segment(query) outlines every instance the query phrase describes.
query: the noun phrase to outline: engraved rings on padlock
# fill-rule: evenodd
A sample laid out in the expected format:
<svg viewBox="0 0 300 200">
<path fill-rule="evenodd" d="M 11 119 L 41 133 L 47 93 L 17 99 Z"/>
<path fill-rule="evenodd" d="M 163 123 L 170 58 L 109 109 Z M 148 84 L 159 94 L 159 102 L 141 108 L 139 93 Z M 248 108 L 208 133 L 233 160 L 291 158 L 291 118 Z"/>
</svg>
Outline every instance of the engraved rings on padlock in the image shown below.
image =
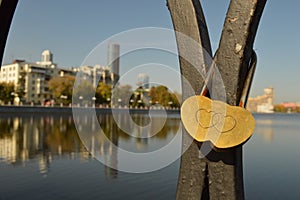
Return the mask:
<svg viewBox="0 0 300 200">
<path fill-rule="evenodd" d="M 220 113 L 213 111 L 201 108 L 196 112 L 196 119 L 200 126 L 205 129 L 211 128 L 215 128 L 218 132 L 223 133 L 233 130 L 236 126 L 236 122 L 237 123 L 233 116 L 229 115 L 225 115 L 222 113 Z M 205 118 L 205 115 L 208 115 L 210 119 L 210 121 L 208 124 L 201 118 Z"/>
</svg>

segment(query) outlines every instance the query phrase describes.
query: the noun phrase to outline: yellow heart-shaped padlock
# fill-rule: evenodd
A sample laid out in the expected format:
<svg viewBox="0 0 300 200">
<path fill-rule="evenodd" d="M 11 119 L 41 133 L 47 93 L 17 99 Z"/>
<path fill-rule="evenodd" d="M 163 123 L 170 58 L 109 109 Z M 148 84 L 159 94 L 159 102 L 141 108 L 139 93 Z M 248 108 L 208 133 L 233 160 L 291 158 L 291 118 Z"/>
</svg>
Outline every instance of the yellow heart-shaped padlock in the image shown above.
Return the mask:
<svg viewBox="0 0 300 200">
<path fill-rule="evenodd" d="M 214 101 L 204 96 L 192 96 L 185 101 L 182 105 L 181 110 L 181 118 L 184 126 L 187 131 L 192 137 L 198 141 L 202 142 L 206 141 L 210 141 L 218 148 L 228 148 L 236 146 L 244 142 L 253 134 L 255 126 L 255 122 L 254 118 L 250 112 L 245 109 L 241 107 L 235 106 L 231 106 L 223 102 L 219 101 Z"/>
</svg>

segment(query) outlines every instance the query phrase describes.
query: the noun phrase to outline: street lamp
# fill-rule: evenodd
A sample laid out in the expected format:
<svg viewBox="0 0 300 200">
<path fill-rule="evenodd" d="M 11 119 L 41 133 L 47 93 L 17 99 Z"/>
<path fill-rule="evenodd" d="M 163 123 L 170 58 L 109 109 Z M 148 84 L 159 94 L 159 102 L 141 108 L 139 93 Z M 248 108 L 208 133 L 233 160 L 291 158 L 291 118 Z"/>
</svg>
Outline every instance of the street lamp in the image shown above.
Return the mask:
<svg viewBox="0 0 300 200">
<path fill-rule="evenodd" d="M 123 107 L 121 106 L 122 100 L 122 99 L 119 98 L 118 101 L 119 108 Z"/>
<path fill-rule="evenodd" d="M 68 97 L 64 95 L 61 95 L 60 98 L 63 99 L 67 99 Z"/>
<path fill-rule="evenodd" d="M 67 99 L 68 97 L 66 95 L 62 95 L 59 97 L 63 100 L 62 101 Z M 61 102 L 60 106 L 62 107 L 63 106 L 63 102 Z"/>
<path fill-rule="evenodd" d="M 141 106 L 143 102 L 140 98 L 137 102 L 138 102 L 139 107 L 141 107 Z"/>
<path fill-rule="evenodd" d="M 80 108 L 80 104 L 81 105 L 83 100 L 83 96 L 79 96 L 79 101 L 80 99 L 79 106 Z"/>
<path fill-rule="evenodd" d="M 153 100 L 149 100 L 149 107 L 151 107 L 153 102 L 151 101 Z"/>
<path fill-rule="evenodd" d="M 130 105 L 132 109 L 133 107 L 134 100 L 132 99 L 130 99 Z"/>
<path fill-rule="evenodd" d="M 19 105 L 20 101 L 20 98 L 19 98 L 17 93 L 13 92 L 11 92 L 11 96 L 13 96 L 14 97 L 13 102 L 14 105 Z M 10 104 L 10 101 L 9 102 Z"/>
<path fill-rule="evenodd" d="M 109 98 L 105 99 L 107 100 L 108 106 L 109 108 L 110 104 L 111 99 Z"/>
<path fill-rule="evenodd" d="M 170 110 L 171 108 L 171 107 L 173 103 L 174 102 L 170 101 L 168 102 L 169 106 Z"/>
<path fill-rule="evenodd" d="M 96 97 L 92 97 L 93 103 L 93 107 L 95 107 L 95 102 L 97 98 Z"/>
</svg>

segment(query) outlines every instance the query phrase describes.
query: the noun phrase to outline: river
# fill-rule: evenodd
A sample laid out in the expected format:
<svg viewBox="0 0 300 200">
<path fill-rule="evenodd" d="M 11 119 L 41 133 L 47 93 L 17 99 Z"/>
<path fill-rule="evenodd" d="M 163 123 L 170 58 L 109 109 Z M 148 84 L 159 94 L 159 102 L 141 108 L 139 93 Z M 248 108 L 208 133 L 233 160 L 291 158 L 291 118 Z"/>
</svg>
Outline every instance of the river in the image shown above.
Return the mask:
<svg viewBox="0 0 300 200">
<path fill-rule="evenodd" d="M 179 114 L 173 114 L 168 117 L 162 128 L 157 134 L 149 136 L 147 132 L 132 129 L 133 136 L 118 128 L 110 114 L 101 114 L 96 117 L 97 121 L 83 120 L 82 124 L 91 127 L 91 132 L 95 129 L 93 123 L 100 124 L 105 136 L 110 139 L 112 143 L 108 143 L 100 136 L 96 136 L 96 143 L 89 145 L 82 134 L 78 134 L 82 128 L 74 125 L 73 115 L 66 114 L 25 114 L 21 116 L 16 114 L 0 115 L 0 200 L 29 199 L 47 199 L 51 200 L 62 199 L 148 199 L 175 199 L 176 189 L 180 160 L 176 159 L 169 165 L 158 170 L 145 173 L 132 173 L 126 172 L 126 161 L 120 152 L 111 147 L 114 145 L 126 151 L 137 153 L 154 152 L 171 143 L 181 131 L 180 118 Z M 300 199 L 299 181 L 300 173 L 300 115 L 294 114 L 254 114 L 256 121 L 255 133 L 244 146 L 244 175 L 245 195 L 247 199 Z M 146 125 L 153 122 L 155 126 L 164 120 L 161 116 L 156 115 L 151 119 L 145 114 L 132 115 L 132 120 L 141 125 Z M 139 163 L 140 168 L 154 166 L 152 161 Z M 110 167 L 106 166 L 103 162 L 109 163 Z M 128 124 L 130 122 L 124 121 L 122 123 Z M 180 141 L 176 143 L 180 147 Z M 98 149 L 98 155 L 94 149 Z"/>
</svg>

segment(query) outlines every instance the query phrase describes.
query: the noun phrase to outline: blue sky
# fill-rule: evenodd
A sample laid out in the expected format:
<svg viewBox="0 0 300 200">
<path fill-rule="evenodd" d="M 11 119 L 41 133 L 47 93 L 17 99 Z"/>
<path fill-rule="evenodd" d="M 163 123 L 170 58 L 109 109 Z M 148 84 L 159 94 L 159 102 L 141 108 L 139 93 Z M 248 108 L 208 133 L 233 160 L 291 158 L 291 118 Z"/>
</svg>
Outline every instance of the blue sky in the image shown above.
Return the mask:
<svg viewBox="0 0 300 200">
<path fill-rule="evenodd" d="M 59 0 L 20 0 L 15 15 L 9 36 L 4 57 L 4 63 L 9 63 L 16 58 L 21 58 L 31 61 L 40 60 L 40 54 L 45 49 L 49 49 L 53 52 L 55 62 L 64 67 L 80 66 L 85 58 L 93 48 L 103 41 L 115 34 L 134 28 L 149 27 L 173 28 L 165 0 Z M 254 47 L 258 55 L 258 64 L 251 93 L 252 97 L 263 93 L 263 88 L 273 86 L 275 91 L 275 102 L 290 101 L 300 101 L 300 92 L 298 88 L 300 84 L 300 65 L 298 59 L 300 55 L 300 24 L 298 20 L 300 16 L 300 1 L 296 0 L 281 1 L 277 0 L 268 0 L 258 31 Z M 229 0 L 201 0 L 209 29 L 212 45 L 215 51 L 218 44 Z M 107 63 L 98 63 L 104 65 Z"/>
</svg>

